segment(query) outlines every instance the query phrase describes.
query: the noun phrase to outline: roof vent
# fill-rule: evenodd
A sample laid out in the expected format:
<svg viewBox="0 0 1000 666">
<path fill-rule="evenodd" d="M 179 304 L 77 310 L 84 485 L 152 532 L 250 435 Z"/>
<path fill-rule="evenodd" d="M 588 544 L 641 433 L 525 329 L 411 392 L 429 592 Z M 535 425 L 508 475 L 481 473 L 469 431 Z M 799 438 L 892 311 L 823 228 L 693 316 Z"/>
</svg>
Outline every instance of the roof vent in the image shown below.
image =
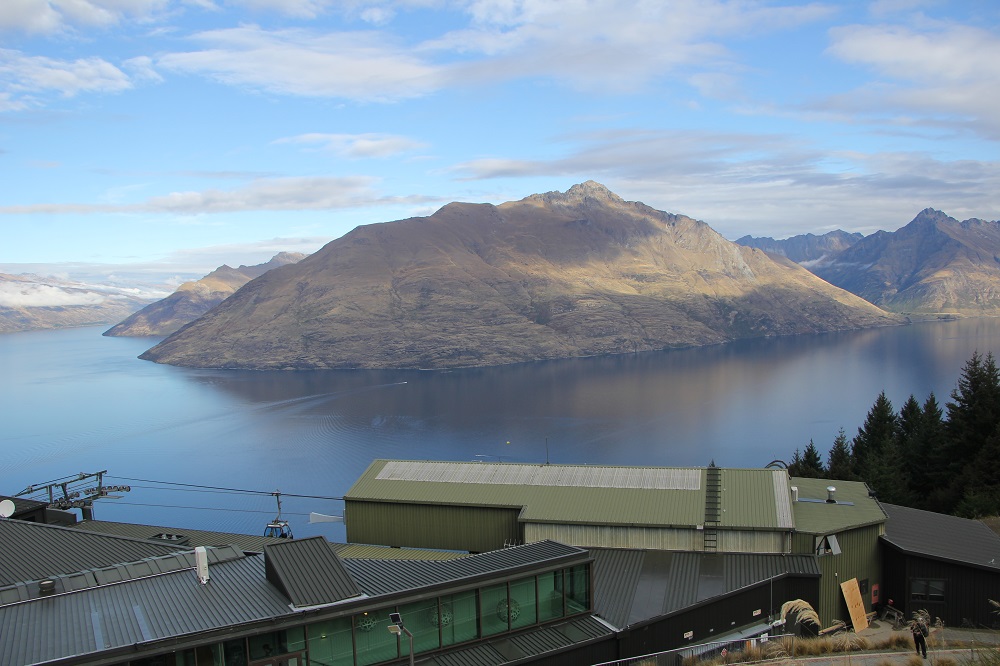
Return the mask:
<svg viewBox="0 0 1000 666">
<path fill-rule="evenodd" d="M 208 556 L 206 547 L 202 546 L 198 546 L 194 550 L 195 555 L 196 573 L 201 584 L 207 584 L 210 578 L 209 571 Z"/>
<path fill-rule="evenodd" d="M 186 535 L 169 533 L 158 533 L 149 538 L 149 539 L 164 541 L 180 545 L 185 545 L 190 541 Z"/>
<path fill-rule="evenodd" d="M 799 490 L 797 486 L 790 486 L 792 501 L 797 503 L 799 500 Z"/>
<path fill-rule="evenodd" d="M 55 593 L 55 581 L 51 579 L 47 579 L 39 581 L 39 596 L 49 596 Z"/>
<path fill-rule="evenodd" d="M 829 503 L 837 503 L 835 496 L 836 488 L 833 486 L 828 486 L 826 490 L 827 490 L 828 496 L 826 502 Z"/>
</svg>

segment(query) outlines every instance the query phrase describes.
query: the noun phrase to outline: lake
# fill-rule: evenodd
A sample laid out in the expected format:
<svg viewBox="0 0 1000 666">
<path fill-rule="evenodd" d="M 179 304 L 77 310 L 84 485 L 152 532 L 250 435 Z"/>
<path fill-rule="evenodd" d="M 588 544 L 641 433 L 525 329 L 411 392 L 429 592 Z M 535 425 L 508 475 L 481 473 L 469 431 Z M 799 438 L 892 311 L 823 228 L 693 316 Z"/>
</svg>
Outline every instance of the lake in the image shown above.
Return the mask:
<svg viewBox="0 0 1000 666">
<path fill-rule="evenodd" d="M 967 319 L 862 331 L 751 340 L 685 350 L 452 371 L 356 371 L 266 372 L 197 370 L 154 364 L 136 359 L 155 340 L 101 337 L 101 327 L 0 335 L 0 399 L 3 405 L 0 493 L 13 494 L 29 486 L 80 473 L 107 470 L 106 484 L 130 485 L 131 491 L 120 498 L 97 501 L 95 518 L 258 534 L 277 510 L 273 496 L 231 492 L 244 489 L 321 497 L 340 497 L 374 458 L 386 458 L 675 466 L 761 467 L 776 459 L 787 460 L 812 439 L 825 455 L 841 426 L 852 438 L 882 389 L 897 409 L 912 392 L 921 402 L 933 391 L 944 406 L 972 352 L 1000 352 L 1000 319 Z M 307 522 L 309 512 L 340 514 L 343 504 L 333 499 L 283 497 L 283 513 L 300 537 L 320 534 L 336 541 L 344 538 L 341 524 Z"/>
</svg>

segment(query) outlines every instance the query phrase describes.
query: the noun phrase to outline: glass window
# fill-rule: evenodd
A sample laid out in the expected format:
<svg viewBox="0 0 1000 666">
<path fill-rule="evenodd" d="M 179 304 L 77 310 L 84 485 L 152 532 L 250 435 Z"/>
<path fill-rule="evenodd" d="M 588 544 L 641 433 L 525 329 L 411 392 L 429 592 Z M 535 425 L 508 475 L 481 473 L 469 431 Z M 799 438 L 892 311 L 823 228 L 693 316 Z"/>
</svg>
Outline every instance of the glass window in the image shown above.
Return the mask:
<svg viewBox="0 0 1000 666">
<path fill-rule="evenodd" d="M 354 633 L 356 654 L 358 666 L 364 666 L 394 659 L 399 656 L 398 636 L 388 631 L 390 623 L 388 614 L 395 610 L 390 608 L 364 613 L 354 616 Z"/>
<path fill-rule="evenodd" d="M 509 586 L 510 594 L 510 623 L 512 628 L 522 627 L 537 624 L 536 594 L 535 579 L 533 575 L 532 577 L 511 582 Z"/>
<path fill-rule="evenodd" d="M 583 612 L 589 609 L 589 585 L 590 581 L 589 574 L 589 567 L 586 565 L 578 565 L 568 570 L 566 575 L 568 587 L 566 598 L 567 610 L 568 614 Z"/>
<path fill-rule="evenodd" d="M 910 600 L 924 602 L 945 602 L 945 580 L 935 579 L 912 579 L 910 583 Z"/>
<path fill-rule="evenodd" d="M 196 647 L 196 658 L 198 666 L 225 666 L 222 644 L 217 643 L 211 645 Z"/>
<path fill-rule="evenodd" d="M 436 598 L 398 607 L 400 615 L 406 629 L 413 634 L 414 652 L 418 654 L 440 647 L 439 629 L 443 617 L 446 618 L 445 622 L 451 622 L 450 612 L 443 616 Z M 409 655 L 409 638 L 403 633 L 400 638 L 400 654 Z"/>
<path fill-rule="evenodd" d="M 440 598 L 441 630 L 442 645 L 448 646 L 476 639 L 478 635 L 478 619 L 475 590 L 462 593 L 444 596 Z"/>
<path fill-rule="evenodd" d="M 246 666 L 247 662 L 245 644 L 244 639 L 236 639 L 223 643 L 224 666 Z"/>
<path fill-rule="evenodd" d="M 315 623 L 308 626 L 308 639 L 309 661 L 311 666 L 353 666 L 354 661 L 351 618 L 340 618 L 338 619 Z"/>
<path fill-rule="evenodd" d="M 544 621 L 562 617 L 564 613 L 562 592 L 563 586 L 562 582 L 563 572 L 560 570 L 539 575 L 537 579 L 538 583 L 538 605 L 539 621 Z"/>
<path fill-rule="evenodd" d="M 507 584 L 502 584 L 482 589 L 480 590 L 482 632 L 483 636 L 495 635 L 509 630 L 508 620 L 512 612 L 517 612 L 508 601 Z"/>
</svg>

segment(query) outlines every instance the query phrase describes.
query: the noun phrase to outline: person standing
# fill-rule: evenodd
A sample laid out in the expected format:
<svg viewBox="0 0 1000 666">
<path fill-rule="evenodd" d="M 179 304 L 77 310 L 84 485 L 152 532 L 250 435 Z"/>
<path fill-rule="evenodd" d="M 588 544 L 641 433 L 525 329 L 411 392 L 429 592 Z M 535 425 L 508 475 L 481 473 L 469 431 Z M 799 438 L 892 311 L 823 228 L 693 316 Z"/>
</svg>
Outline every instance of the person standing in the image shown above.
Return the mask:
<svg viewBox="0 0 1000 666">
<path fill-rule="evenodd" d="M 911 629 L 915 645 L 916 653 L 926 659 L 927 653 L 926 637 L 928 636 L 929 632 L 928 628 L 922 617 L 918 617 L 911 622 Z"/>
</svg>

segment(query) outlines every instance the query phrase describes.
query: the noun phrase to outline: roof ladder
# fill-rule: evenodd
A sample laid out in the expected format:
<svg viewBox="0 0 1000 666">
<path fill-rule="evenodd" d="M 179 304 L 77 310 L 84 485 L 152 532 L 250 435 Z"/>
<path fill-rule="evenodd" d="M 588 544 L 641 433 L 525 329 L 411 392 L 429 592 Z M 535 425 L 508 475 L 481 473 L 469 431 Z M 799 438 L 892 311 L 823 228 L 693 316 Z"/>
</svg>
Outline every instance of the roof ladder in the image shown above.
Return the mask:
<svg viewBox="0 0 1000 666">
<path fill-rule="evenodd" d="M 704 551 L 708 553 L 715 553 L 718 549 L 718 528 L 721 522 L 722 506 L 722 473 L 721 469 L 713 465 L 706 468 L 706 484 L 704 533 Z"/>
</svg>

